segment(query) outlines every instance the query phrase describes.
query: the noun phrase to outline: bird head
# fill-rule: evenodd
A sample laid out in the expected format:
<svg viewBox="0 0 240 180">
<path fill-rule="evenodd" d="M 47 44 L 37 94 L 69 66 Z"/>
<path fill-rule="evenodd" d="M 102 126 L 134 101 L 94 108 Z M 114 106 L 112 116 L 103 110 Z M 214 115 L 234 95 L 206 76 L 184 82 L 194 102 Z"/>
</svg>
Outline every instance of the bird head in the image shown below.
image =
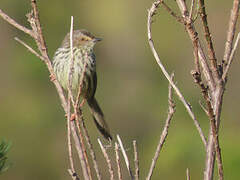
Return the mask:
<svg viewBox="0 0 240 180">
<path fill-rule="evenodd" d="M 101 38 L 98 38 L 94 36 L 89 32 L 87 30 L 81 29 L 83 30 L 74 30 L 73 33 L 73 47 L 82 48 L 93 48 L 96 43 L 102 40 Z M 70 33 L 68 33 L 65 37 L 62 43 L 62 46 L 65 46 L 70 47 Z"/>
</svg>

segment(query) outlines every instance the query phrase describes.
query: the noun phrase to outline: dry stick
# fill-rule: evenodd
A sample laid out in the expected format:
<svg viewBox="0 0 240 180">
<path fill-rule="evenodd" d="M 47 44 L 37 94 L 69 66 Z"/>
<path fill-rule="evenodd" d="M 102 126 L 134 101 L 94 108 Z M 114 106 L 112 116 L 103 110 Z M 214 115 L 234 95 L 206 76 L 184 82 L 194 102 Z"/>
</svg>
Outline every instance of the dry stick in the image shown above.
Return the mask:
<svg viewBox="0 0 240 180">
<path fill-rule="evenodd" d="M 218 134 L 218 130 L 216 125 L 216 121 L 213 110 L 211 106 L 211 102 L 209 102 L 211 101 L 207 102 L 208 110 L 210 119 L 210 123 L 212 131 L 212 133 L 214 140 L 215 149 L 217 157 L 218 170 L 219 178 L 221 180 L 223 180 L 224 177 L 223 172 L 223 166 L 221 154 L 221 151 L 219 143 Z"/>
<path fill-rule="evenodd" d="M 233 2 L 233 6 L 231 11 L 231 15 L 229 20 L 229 24 L 227 34 L 227 39 L 225 44 L 225 48 L 223 60 L 223 65 L 227 65 L 225 64 L 229 63 L 229 59 L 232 49 L 233 41 L 235 33 L 238 16 L 239 10 L 239 0 L 234 0 Z M 224 74 L 227 74 L 226 70 L 224 68 Z M 225 80 L 225 78 L 222 79 Z"/>
<path fill-rule="evenodd" d="M 213 71 L 214 77 L 216 81 L 218 81 L 220 77 L 219 78 L 219 73 L 217 64 L 217 60 L 215 54 L 215 52 L 213 46 L 212 38 L 210 32 L 208 24 L 206 11 L 205 8 L 204 0 L 199 0 L 199 6 L 201 19 L 204 31 L 204 34 L 206 42 L 207 42 L 208 56 L 209 59 L 211 64 L 211 68 Z"/>
<path fill-rule="evenodd" d="M 70 96 L 68 98 L 68 109 L 69 111 L 67 115 L 67 132 L 68 148 L 69 157 L 70 165 L 71 169 L 69 170 L 68 170 L 73 180 L 78 179 L 78 177 L 76 175 L 76 171 L 74 167 L 73 157 L 72 153 L 72 149 L 71 134 L 71 127 L 70 129 L 71 125 L 70 112 L 71 103 Z"/>
<path fill-rule="evenodd" d="M 35 35 L 32 30 L 29 29 L 19 24 L 5 13 L 0 9 L 0 16 L 6 21 L 10 24 L 14 26 L 18 29 L 24 32 L 34 38 L 35 38 Z"/>
<path fill-rule="evenodd" d="M 170 125 L 171 120 L 175 111 L 175 105 L 172 99 L 172 87 L 170 83 L 169 82 L 169 86 L 168 103 L 169 103 L 167 119 L 166 118 L 165 124 L 160 137 L 159 142 L 157 146 L 155 154 L 152 160 L 152 161 L 147 178 L 146 179 L 146 180 L 150 180 L 157 161 L 159 157 L 160 152 L 163 146 L 168 134 L 168 129 Z M 172 73 L 171 80 L 173 79 L 173 75 Z"/>
<path fill-rule="evenodd" d="M 33 13 L 35 21 L 36 29 L 36 33 L 40 35 L 38 36 L 36 36 L 36 42 L 40 51 L 41 51 L 43 56 L 46 57 L 48 57 L 48 52 L 44 38 L 42 31 L 39 15 L 38 9 L 37 7 L 36 0 L 31 0 L 31 4 L 33 11 Z M 46 63 L 48 63 L 47 61 Z"/>
<path fill-rule="evenodd" d="M 189 16 L 190 19 L 192 19 L 194 6 L 195 0 L 192 0 L 191 3 L 190 11 Z"/>
<path fill-rule="evenodd" d="M 86 148 L 84 142 L 84 140 L 80 125 L 79 121 L 83 122 L 83 115 L 81 110 L 80 108 L 77 110 L 74 109 L 74 112 L 76 116 L 75 115 L 76 119 L 75 118 L 76 122 L 77 128 L 79 134 L 81 145 L 83 152 L 84 158 L 86 162 L 86 165 L 89 176 L 89 179 L 92 180 L 90 165 L 88 159 Z M 84 135 L 85 137 L 85 134 Z"/>
<path fill-rule="evenodd" d="M 133 143 L 134 151 L 134 155 L 135 169 L 135 180 L 138 180 L 139 178 L 139 161 L 138 157 L 137 144 L 136 140 L 134 140 Z"/>
<path fill-rule="evenodd" d="M 31 47 L 21 40 L 19 38 L 15 37 L 14 39 L 18 42 L 24 46 L 33 54 L 43 61 L 45 61 L 44 57 L 39 54 L 33 49 Z"/>
<path fill-rule="evenodd" d="M 240 37 L 240 33 L 238 33 L 237 38 L 235 42 L 234 46 L 229 57 L 229 59 L 224 72 L 222 78 L 225 82 L 226 81 L 227 75 L 229 71 L 230 66 L 232 62 L 237 48 L 239 41 Z"/>
<path fill-rule="evenodd" d="M 69 84 L 68 91 L 68 105 L 67 109 L 68 107 L 67 118 L 67 133 L 68 147 L 69 159 L 70 163 L 71 171 L 68 172 L 72 172 L 71 176 L 74 177 L 73 174 L 77 173 L 76 172 L 74 166 L 74 164 L 72 155 L 72 151 L 71 134 L 71 127 L 70 129 L 71 123 L 71 116 L 70 118 L 71 114 L 71 98 L 70 93 L 72 90 L 72 73 L 74 72 L 70 71 L 69 74 L 69 82 L 68 86 Z M 73 22 L 73 18 L 71 18 L 71 25 L 70 32 L 72 32 Z M 71 52 L 72 52 L 72 39 L 70 39 Z M 73 57 L 71 53 L 71 61 L 72 63 L 73 61 Z"/>
<path fill-rule="evenodd" d="M 108 167 L 108 168 L 110 175 L 110 180 L 114 180 L 114 176 L 113 169 L 110 158 L 109 157 L 104 146 L 102 144 L 99 138 L 98 137 L 98 142 L 102 151 L 103 154 L 106 160 Z"/>
<path fill-rule="evenodd" d="M 182 17 L 180 17 L 177 15 L 176 14 L 166 3 L 162 0 L 161 5 L 162 3 L 162 6 L 166 9 L 169 14 L 175 18 L 176 18 L 177 21 L 181 23 L 183 23 L 183 21 Z"/>
<path fill-rule="evenodd" d="M 154 46 L 153 39 L 152 41 L 151 28 L 152 18 L 156 10 L 156 9 L 161 2 L 162 1 L 158 1 L 154 2 L 148 12 L 148 19 L 147 26 L 148 38 L 149 44 L 153 54 L 160 68 L 167 79 L 175 91 L 179 98 L 182 102 L 190 116 L 193 120 L 196 127 L 204 145 L 206 148 L 206 139 L 200 126 L 193 112 L 189 103 L 187 103 L 187 102 L 182 94 L 178 88 L 171 79 L 170 76 L 163 65 Z"/>
<path fill-rule="evenodd" d="M 189 168 L 187 168 L 186 172 L 187 180 L 190 180 L 190 175 Z"/>
<path fill-rule="evenodd" d="M 102 179 L 101 176 L 100 172 L 96 158 L 95 152 L 94 152 L 92 144 L 90 140 L 90 138 L 86 127 L 84 122 L 83 118 L 79 118 L 82 120 L 80 120 L 82 129 L 83 129 L 84 136 L 89 149 L 90 153 L 93 163 L 94 167 L 97 177 L 98 180 L 101 180 Z"/>
<path fill-rule="evenodd" d="M 121 180 L 122 180 L 122 175 L 120 162 L 119 153 L 119 147 L 117 143 L 115 141 L 115 149 L 116 161 L 118 172 L 118 179 Z"/>
<path fill-rule="evenodd" d="M 130 165 L 128 157 L 124 148 L 123 144 L 119 135 L 117 133 L 117 139 L 120 146 L 121 151 L 124 158 L 125 162 L 126 165 L 130 176 L 132 180 L 134 180 L 134 178 Z"/>
<path fill-rule="evenodd" d="M 72 92 L 72 81 L 74 68 L 74 64 L 73 47 L 73 16 L 71 16 L 71 20 L 70 35 L 70 52 L 71 58 L 70 69 L 68 77 L 68 91 L 69 105 L 71 101 L 70 101 L 71 99 L 73 103 L 73 107 L 75 107 L 75 103 L 74 98 Z M 89 165 L 87 156 L 86 151 L 83 140 L 82 134 L 79 128 L 78 128 L 81 145 L 82 149 L 81 154 L 82 152 L 81 156 L 83 156 L 84 161 L 81 161 L 81 163 L 83 174 L 85 179 L 92 179 L 91 174 L 90 167 Z M 69 122 L 70 120 L 70 114 L 71 109 L 69 107 L 68 115 L 69 113 Z M 76 117 L 76 121 L 78 124 L 78 114 L 75 113 Z"/>
<path fill-rule="evenodd" d="M 211 103 L 208 92 L 207 88 L 204 85 L 201 79 L 201 75 L 196 72 L 191 74 L 193 75 L 195 81 L 199 86 L 202 92 L 202 96 L 203 96 L 206 102 L 207 106 L 208 109 L 206 110 L 207 112 L 208 117 L 210 118 L 211 132 L 214 138 L 215 145 L 215 149 L 217 153 L 218 170 L 219 178 L 222 180 L 223 178 L 223 168 L 221 154 L 220 146 L 219 145 L 218 134 L 216 126 L 216 121 L 215 117 Z"/>
</svg>

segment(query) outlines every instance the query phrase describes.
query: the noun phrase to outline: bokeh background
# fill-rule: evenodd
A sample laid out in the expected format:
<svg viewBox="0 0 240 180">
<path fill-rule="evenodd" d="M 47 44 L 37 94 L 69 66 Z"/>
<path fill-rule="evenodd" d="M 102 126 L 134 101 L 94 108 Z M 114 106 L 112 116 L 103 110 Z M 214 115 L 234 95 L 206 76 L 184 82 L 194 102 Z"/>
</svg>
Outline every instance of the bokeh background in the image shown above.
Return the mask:
<svg viewBox="0 0 240 180">
<path fill-rule="evenodd" d="M 51 58 L 70 27 L 70 16 L 74 15 L 74 29 L 83 28 L 104 39 L 95 49 L 97 58 L 98 86 L 96 96 L 101 105 L 113 134 L 120 134 L 129 155 L 132 159 L 132 140 L 137 140 L 140 160 L 140 174 L 143 180 L 148 171 L 167 113 L 167 89 L 168 83 L 158 67 L 148 46 L 146 29 L 147 11 L 153 1 L 144 0 L 140 1 L 84 0 L 53 0 L 38 2 L 43 31 Z M 49 79 L 49 74 L 44 64 L 12 38 L 18 37 L 35 48 L 36 46 L 30 37 L 0 19 L 0 139 L 5 139 L 12 142 L 12 147 L 8 157 L 11 164 L 10 170 L 0 175 L 0 179 L 9 180 L 17 179 L 22 180 L 33 179 L 60 180 L 71 179 L 66 169 L 69 168 L 67 152 L 66 121 L 55 88 Z M 183 27 L 167 14 L 161 7 L 154 18 L 153 35 L 158 52 L 169 72 L 175 72 L 175 79 L 187 100 L 191 103 L 205 133 L 208 134 L 208 120 L 199 106 L 200 92 L 192 80 L 190 72 L 193 68 L 193 59 L 191 43 Z M 185 179 L 186 168 L 190 168 L 191 179 L 201 179 L 203 175 L 205 154 L 203 145 L 192 121 L 179 101 L 175 96 L 177 107 L 169 132 L 169 136 L 160 156 L 152 179 Z M 225 177 L 230 180 L 239 179 L 240 158 L 239 127 L 240 129 L 239 112 L 240 89 L 239 82 L 239 52 L 238 50 L 232 66 L 224 98 L 220 138 L 220 143 L 222 148 Z M 225 38 L 232 1 L 212 1 L 206 3 L 208 12 L 209 21 L 218 60 L 223 56 Z M 0 8 L 20 23 L 29 27 L 25 15 L 31 8 L 28 0 L 0 0 Z M 100 162 L 105 162 L 102 156 L 96 138 L 100 136 L 91 118 L 88 108 L 84 107 L 84 114 L 94 147 Z M 178 10 L 172 0 L 169 5 Z M 107 173 L 105 165 L 100 168 Z"/>
</svg>

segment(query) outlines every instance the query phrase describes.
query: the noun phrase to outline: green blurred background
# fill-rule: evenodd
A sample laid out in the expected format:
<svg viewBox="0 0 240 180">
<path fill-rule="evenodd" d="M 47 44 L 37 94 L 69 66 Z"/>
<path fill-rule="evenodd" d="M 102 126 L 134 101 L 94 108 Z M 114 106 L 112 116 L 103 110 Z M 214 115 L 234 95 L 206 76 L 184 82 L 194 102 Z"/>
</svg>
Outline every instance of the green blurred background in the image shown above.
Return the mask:
<svg viewBox="0 0 240 180">
<path fill-rule="evenodd" d="M 124 0 L 120 1 L 104 0 L 100 1 L 96 0 L 53 0 L 38 2 L 43 31 L 51 58 L 70 27 L 70 15 L 74 16 L 74 29 L 82 28 L 87 29 L 95 35 L 104 39 L 95 49 L 97 59 L 98 87 L 96 96 L 101 105 L 113 134 L 120 134 L 129 155 L 132 159 L 132 140 L 137 140 L 140 160 L 140 174 L 143 180 L 149 168 L 167 113 L 167 82 L 156 63 L 148 45 L 146 32 L 147 10 L 151 5 L 152 1 Z M 9 155 L 9 159 L 12 165 L 8 171 L 0 175 L 0 179 L 9 180 L 15 179 L 22 180 L 32 179 L 36 180 L 49 179 L 60 180 L 71 179 L 67 171 L 69 167 L 67 152 L 66 121 L 55 88 L 49 79 L 49 74 L 44 64 L 13 39 L 17 36 L 35 48 L 36 46 L 30 37 L 0 19 L 0 112 L 1 116 L 0 131 L 0 139 L 4 138 L 12 142 L 12 147 Z M 201 98 L 199 90 L 193 82 L 190 72 L 193 68 L 193 59 L 191 43 L 183 27 L 167 14 L 161 7 L 154 18 L 153 31 L 153 37 L 160 56 L 169 72 L 174 71 L 177 84 L 191 104 L 205 133 L 208 134 L 208 121 L 198 103 Z M 202 143 L 192 121 L 179 101 L 175 96 L 177 108 L 169 131 L 169 135 L 161 154 L 154 173 L 153 179 L 185 179 L 186 168 L 190 168 L 191 179 L 201 179 L 203 175 L 205 154 Z M 239 138 L 240 132 L 239 109 L 239 78 L 237 74 L 239 65 L 239 53 L 238 50 L 231 69 L 228 83 L 224 99 L 220 137 L 220 142 L 222 149 L 225 175 L 226 179 L 240 179 L 240 147 Z M 223 55 L 225 38 L 232 1 L 210 1 L 207 5 L 210 26 L 218 59 L 221 60 Z M 0 8 L 22 25 L 29 26 L 24 15 L 31 10 L 29 0 L 0 0 Z M 100 136 L 92 120 L 87 108 L 85 106 L 84 113 L 88 129 L 99 160 L 104 163 L 96 138 Z M 178 9 L 171 0 L 172 9 Z M 107 174 L 105 165 L 100 168 Z"/>
</svg>

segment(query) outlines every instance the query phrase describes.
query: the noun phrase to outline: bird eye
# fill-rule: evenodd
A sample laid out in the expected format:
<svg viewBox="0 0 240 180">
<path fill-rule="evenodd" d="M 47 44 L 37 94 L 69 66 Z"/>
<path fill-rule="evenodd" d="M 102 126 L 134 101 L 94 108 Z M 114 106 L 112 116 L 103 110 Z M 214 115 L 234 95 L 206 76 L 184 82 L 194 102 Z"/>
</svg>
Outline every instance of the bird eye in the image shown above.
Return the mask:
<svg viewBox="0 0 240 180">
<path fill-rule="evenodd" d="M 85 39 L 86 38 L 81 38 L 81 41 L 84 41 Z"/>
</svg>

